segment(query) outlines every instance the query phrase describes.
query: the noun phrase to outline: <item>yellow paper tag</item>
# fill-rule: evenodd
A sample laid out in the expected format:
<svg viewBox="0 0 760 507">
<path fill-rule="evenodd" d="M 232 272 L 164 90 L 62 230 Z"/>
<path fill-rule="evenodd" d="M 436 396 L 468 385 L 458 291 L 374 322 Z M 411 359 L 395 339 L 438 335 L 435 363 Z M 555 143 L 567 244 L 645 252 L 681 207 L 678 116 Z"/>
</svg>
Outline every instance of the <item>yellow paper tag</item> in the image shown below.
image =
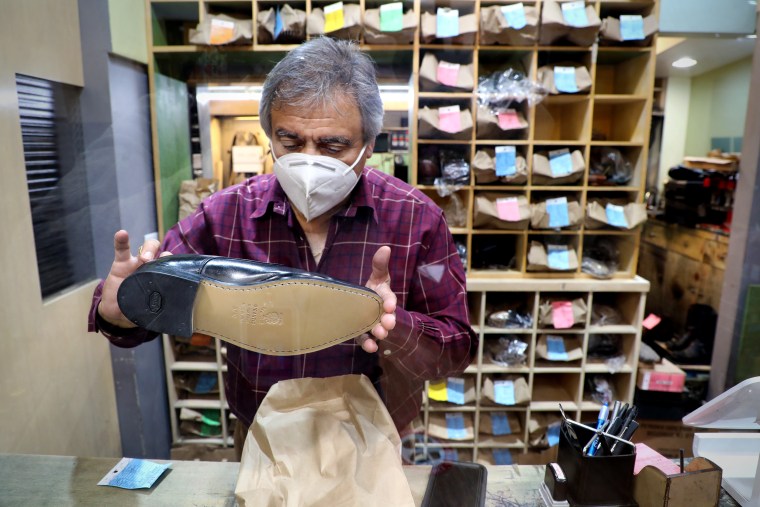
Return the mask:
<svg viewBox="0 0 760 507">
<path fill-rule="evenodd" d="M 338 2 L 326 6 L 324 10 L 325 18 L 325 23 L 324 32 L 327 33 L 338 30 L 344 27 L 344 17 L 343 2 Z"/>
<path fill-rule="evenodd" d="M 234 23 L 230 21 L 215 19 L 211 20 L 210 36 L 209 34 L 210 44 L 218 45 L 219 44 L 226 44 L 232 41 L 234 34 Z"/>
<path fill-rule="evenodd" d="M 428 390 L 428 396 L 431 400 L 444 402 L 448 402 L 447 389 L 447 383 L 446 378 L 442 380 L 437 382 L 430 382 Z"/>
</svg>

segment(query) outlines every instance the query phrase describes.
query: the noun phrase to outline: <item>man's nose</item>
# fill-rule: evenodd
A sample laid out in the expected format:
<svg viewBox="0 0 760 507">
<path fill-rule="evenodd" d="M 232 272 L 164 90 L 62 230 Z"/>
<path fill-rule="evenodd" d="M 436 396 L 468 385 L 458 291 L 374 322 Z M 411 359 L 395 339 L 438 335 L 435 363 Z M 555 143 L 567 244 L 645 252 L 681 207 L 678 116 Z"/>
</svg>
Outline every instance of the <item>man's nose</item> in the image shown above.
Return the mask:
<svg viewBox="0 0 760 507">
<path fill-rule="evenodd" d="M 316 156 L 321 154 L 320 153 L 318 147 L 316 144 L 317 143 L 307 142 L 302 149 L 301 153 L 303 154 Z"/>
</svg>

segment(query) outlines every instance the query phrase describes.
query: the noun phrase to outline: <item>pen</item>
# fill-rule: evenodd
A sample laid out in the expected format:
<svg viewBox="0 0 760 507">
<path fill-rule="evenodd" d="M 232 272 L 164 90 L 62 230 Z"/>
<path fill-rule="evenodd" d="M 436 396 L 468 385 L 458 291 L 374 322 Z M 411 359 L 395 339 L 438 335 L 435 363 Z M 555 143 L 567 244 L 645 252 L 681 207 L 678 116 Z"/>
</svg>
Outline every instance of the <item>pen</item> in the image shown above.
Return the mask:
<svg viewBox="0 0 760 507">
<path fill-rule="evenodd" d="M 607 422 L 609 411 L 609 405 L 606 401 L 602 406 L 598 415 L 597 426 L 597 431 L 602 430 Z M 595 436 L 592 440 L 591 444 L 588 450 L 588 455 L 591 456 L 595 455 L 597 448 L 594 444 L 598 437 Z"/>
<path fill-rule="evenodd" d="M 621 430 L 617 436 L 626 440 L 628 439 L 623 436 L 629 432 L 629 428 L 635 423 L 634 431 L 639 425 L 633 421 L 637 414 L 638 410 L 635 405 L 631 406 L 627 414 Z M 618 440 L 612 446 L 611 450 L 614 455 L 620 448 L 618 445 Z M 632 434 L 632 430 L 630 433 Z"/>
</svg>

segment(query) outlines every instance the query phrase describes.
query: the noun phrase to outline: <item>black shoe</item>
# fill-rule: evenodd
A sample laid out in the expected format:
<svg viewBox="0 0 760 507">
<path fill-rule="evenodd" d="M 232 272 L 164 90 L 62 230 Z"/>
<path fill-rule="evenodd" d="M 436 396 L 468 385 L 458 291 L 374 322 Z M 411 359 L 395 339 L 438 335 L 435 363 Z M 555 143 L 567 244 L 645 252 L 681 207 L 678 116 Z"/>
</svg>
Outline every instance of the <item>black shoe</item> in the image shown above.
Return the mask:
<svg viewBox="0 0 760 507">
<path fill-rule="evenodd" d="M 679 336 L 675 336 L 668 341 L 664 344 L 666 348 L 670 351 L 678 351 L 683 350 L 689 346 L 700 335 L 697 331 L 690 327 L 685 333 Z"/>
<path fill-rule="evenodd" d="M 326 276 L 273 264 L 222 257 L 195 255 L 172 255 L 145 264 L 124 280 L 117 294 L 119 307 L 125 316 L 140 327 L 155 332 L 188 337 L 195 332 L 214 336 L 243 348 L 270 355 L 293 355 L 320 350 L 370 331 L 378 323 L 382 313 L 382 299 L 370 289 L 340 281 Z"/>
<path fill-rule="evenodd" d="M 693 340 L 686 349 L 671 352 L 670 355 L 672 361 L 679 364 L 696 364 L 703 365 L 711 363 L 711 358 L 706 348 L 700 340 Z"/>
</svg>

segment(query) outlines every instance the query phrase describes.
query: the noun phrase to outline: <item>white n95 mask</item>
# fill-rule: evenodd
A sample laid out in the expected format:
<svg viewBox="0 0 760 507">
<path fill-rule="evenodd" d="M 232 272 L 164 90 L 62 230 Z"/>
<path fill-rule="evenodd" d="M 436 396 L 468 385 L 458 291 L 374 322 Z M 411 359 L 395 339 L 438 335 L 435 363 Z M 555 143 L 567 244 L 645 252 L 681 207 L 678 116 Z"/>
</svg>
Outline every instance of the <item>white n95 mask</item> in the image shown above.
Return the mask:
<svg viewBox="0 0 760 507">
<path fill-rule="evenodd" d="M 358 177 L 353 169 L 362 157 L 366 149 L 366 144 L 357 158 L 351 166 L 337 159 L 326 156 L 297 153 L 290 153 L 278 158 L 271 149 L 274 162 L 273 171 L 284 191 L 291 202 L 305 217 L 308 222 L 325 213 L 343 201 L 351 192 L 358 182 Z"/>
</svg>

